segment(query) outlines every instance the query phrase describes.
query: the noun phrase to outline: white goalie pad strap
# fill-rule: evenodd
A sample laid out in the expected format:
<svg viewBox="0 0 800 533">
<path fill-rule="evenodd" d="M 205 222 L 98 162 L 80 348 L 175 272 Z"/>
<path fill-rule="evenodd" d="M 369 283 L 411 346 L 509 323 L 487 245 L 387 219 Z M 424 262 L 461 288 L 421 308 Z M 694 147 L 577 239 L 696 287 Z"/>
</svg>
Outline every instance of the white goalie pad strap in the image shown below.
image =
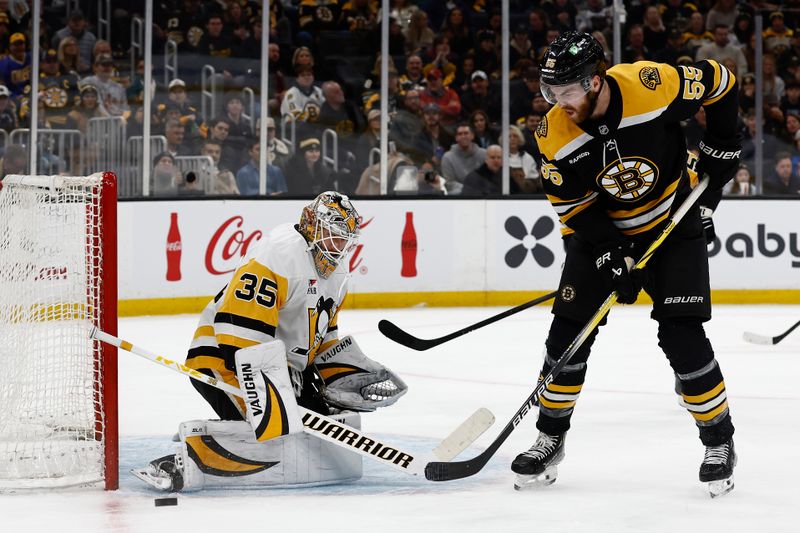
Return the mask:
<svg viewBox="0 0 800 533">
<path fill-rule="evenodd" d="M 352 337 L 346 336 L 333 346 L 315 358 L 316 367 L 325 385 L 322 392 L 323 397 L 331 404 L 342 408 L 360 411 L 373 411 L 377 408 L 394 404 L 399 398 L 407 392 L 407 386 L 400 377 L 387 368 L 365 356 Z"/>
<path fill-rule="evenodd" d="M 305 433 L 289 435 L 264 442 L 255 441 L 249 423 L 241 421 L 200 421 L 183 422 L 179 429 L 181 444 L 178 452 L 182 459 L 183 469 L 184 491 L 219 488 L 248 488 L 330 484 L 361 479 L 363 471 L 361 456 Z M 344 412 L 331 417 L 349 426 L 360 429 L 360 414 L 353 412 Z"/>
<path fill-rule="evenodd" d="M 288 370 L 284 344 L 280 339 L 238 350 L 235 355 L 236 372 L 242 391 L 246 394 L 244 399 L 247 411 L 247 418 L 258 442 L 283 436 L 302 432 L 303 427 Z"/>
</svg>

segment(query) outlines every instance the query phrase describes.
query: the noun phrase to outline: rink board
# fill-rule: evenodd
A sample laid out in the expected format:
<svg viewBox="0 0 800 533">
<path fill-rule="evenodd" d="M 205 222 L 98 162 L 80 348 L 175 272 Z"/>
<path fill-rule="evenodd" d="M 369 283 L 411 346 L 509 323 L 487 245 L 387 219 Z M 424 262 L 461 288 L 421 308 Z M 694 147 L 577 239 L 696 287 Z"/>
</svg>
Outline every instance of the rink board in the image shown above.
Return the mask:
<svg viewBox="0 0 800 533">
<path fill-rule="evenodd" d="M 391 200 L 360 200 L 354 203 L 363 217 L 361 240 L 348 265 L 352 275 L 350 304 L 354 307 L 395 307 L 415 305 L 507 305 L 552 291 L 557 285 L 564 254 L 557 218 L 547 200 L 433 200 L 395 199 Z M 122 202 L 119 208 L 120 309 L 123 315 L 187 312 L 197 311 L 227 283 L 241 256 L 275 225 L 297 220 L 305 200 L 209 200 L 174 202 Z M 730 200 L 723 201 L 714 216 L 719 240 L 710 248 L 711 276 L 715 303 L 800 303 L 800 203 L 789 200 Z M 181 237 L 180 280 L 170 282 L 166 277 L 167 265 L 166 242 L 172 213 L 177 213 Z M 410 212 L 416 238 L 416 250 L 410 242 L 406 223 Z M 403 234 L 407 251 L 412 250 L 403 272 Z"/>
</svg>

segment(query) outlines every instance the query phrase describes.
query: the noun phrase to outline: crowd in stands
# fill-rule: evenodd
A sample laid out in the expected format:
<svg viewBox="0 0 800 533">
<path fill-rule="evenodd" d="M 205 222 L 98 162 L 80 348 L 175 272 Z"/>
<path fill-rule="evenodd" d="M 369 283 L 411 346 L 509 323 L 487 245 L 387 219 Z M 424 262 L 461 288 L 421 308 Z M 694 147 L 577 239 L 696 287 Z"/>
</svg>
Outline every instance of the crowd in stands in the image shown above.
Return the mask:
<svg viewBox="0 0 800 533">
<path fill-rule="evenodd" d="M 510 0 L 511 32 L 502 34 L 499 0 L 391 0 L 389 35 L 388 114 L 390 192 L 444 195 L 493 195 L 502 193 L 501 87 L 505 78 L 510 84 L 509 174 L 511 194 L 534 194 L 542 191 L 534 132 L 550 106 L 540 93 L 538 61 L 546 47 L 562 31 L 576 29 L 592 33 L 606 48 L 608 63 L 612 65 L 612 10 L 610 0 Z M 130 71 L 130 20 L 143 14 L 142 2 L 114 2 L 111 42 L 95 37 L 96 3 L 82 0 L 80 10 L 46 9 L 42 20 L 38 110 L 39 128 L 86 131 L 87 122 L 94 117 L 120 117 L 126 122 L 126 136 L 142 136 L 145 112 L 152 117 L 152 134 L 166 137 L 166 151 L 153 156 L 153 192 L 158 195 L 258 195 L 261 109 L 246 109 L 245 88 L 253 89 L 257 103 L 261 73 L 261 2 L 250 0 L 155 0 L 154 50 L 161 52 L 169 39 L 177 46 L 179 71 L 166 85 L 159 69 L 152 109 L 143 109 L 144 61 L 139 59 Z M 354 194 L 379 194 L 381 115 L 380 1 L 374 0 L 277 0 L 270 3 L 268 62 L 269 108 L 266 113 L 268 167 L 267 195 L 314 195 L 330 187 Z M 624 62 L 646 60 L 686 66 L 699 59 L 716 59 L 738 77 L 740 93 L 740 129 L 744 140 L 741 169 L 727 191 L 731 194 L 800 194 L 800 8 L 800 2 L 714 0 L 627 0 L 621 56 Z M 0 129 L 10 132 L 30 124 L 31 45 L 30 13 L 0 0 Z M 755 168 L 755 51 L 758 38 L 763 45 L 762 74 L 764 81 L 763 170 Z M 191 176 L 178 172 L 177 158 L 203 155 L 214 161 L 213 184 L 205 189 Z M 213 67 L 220 92 L 216 107 L 200 114 L 200 72 L 205 64 Z M 689 150 L 695 149 L 705 126 L 702 110 L 685 124 Z M 3 175 L 19 162 L 18 146 L 7 146 L 2 164 Z M 504 38 L 510 42 L 510 72 L 501 71 L 501 47 Z M 294 142 L 280 136 L 282 123 L 296 123 Z M 326 129 L 336 133 L 337 144 L 324 155 Z M 755 35 L 754 14 L 764 15 L 764 34 Z M 756 190 L 754 175 L 763 175 L 763 191 Z M 326 155 L 339 162 L 334 169 Z"/>
</svg>

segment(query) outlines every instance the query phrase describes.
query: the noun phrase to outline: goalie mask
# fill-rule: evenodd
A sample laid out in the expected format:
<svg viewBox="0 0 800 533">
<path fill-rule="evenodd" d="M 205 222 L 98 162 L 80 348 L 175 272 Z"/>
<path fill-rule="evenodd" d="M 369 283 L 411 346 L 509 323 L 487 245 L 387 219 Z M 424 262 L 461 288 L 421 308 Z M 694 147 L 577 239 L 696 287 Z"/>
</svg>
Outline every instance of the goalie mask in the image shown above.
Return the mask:
<svg viewBox="0 0 800 533">
<path fill-rule="evenodd" d="M 310 204 L 303 209 L 300 221 L 299 230 L 308 243 L 314 264 L 319 275 L 323 278 L 328 278 L 338 266 L 356 246 L 360 231 L 359 226 L 361 219 L 347 196 L 333 191 L 327 191 L 322 193 Z"/>
</svg>

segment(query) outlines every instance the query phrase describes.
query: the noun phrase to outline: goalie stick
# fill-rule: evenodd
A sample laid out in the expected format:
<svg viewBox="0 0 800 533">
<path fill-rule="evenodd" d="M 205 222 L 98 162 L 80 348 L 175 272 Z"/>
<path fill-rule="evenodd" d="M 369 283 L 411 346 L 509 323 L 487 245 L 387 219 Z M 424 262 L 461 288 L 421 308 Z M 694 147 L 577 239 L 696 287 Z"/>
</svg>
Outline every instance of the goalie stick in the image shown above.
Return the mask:
<svg viewBox="0 0 800 533">
<path fill-rule="evenodd" d="M 449 334 L 435 339 L 422 339 L 414 336 L 403 330 L 388 320 L 380 320 L 378 324 L 378 328 L 381 333 L 388 338 L 393 341 L 409 348 L 419 351 L 424 351 L 476 330 L 551 299 L 557 295 L 557 292 L 550 293 L 510 309 L 486 319 Z"/>
<path fill-rule="evenodd" d="M 369 435 L 360 430 L 342 424 L 334 419 L 299 406 L 305 432 L 323 440 L 411 475 L 422 475 L 427 461 L 434 458 L 444 462 L 450 461 L 479 437 L 494 421 L 494 417 L 488 409 L 480 408 L 441 442 L 433 452 L 433 457 L 428 454 L 414 454 Z M 96 339 L 142 357 L 169 369 L 239 397 L 245 397 L 244 393 L 239 389 L 177 362 L 155 354 L 93 327 L 90 334 L 91 338 Z"/>
<path fill-rule="evenodd" d="M 469 460 L 454 462 L 430 462 L 425 469 L 425 476 L 432 481 L 448 481 L 472 476 L 480 471 L 531 410 L 539 404 L 539 399 L 547 387 L 561 371 L 617 301 L 617 292 L 612 292 L 606 299 L 590 320 L 583 328 L 550 370 L 538 383 L 533 391 L 495 439 L 482 453 Z M 688 196 L 672 216 L 663 230 L 647 249 L 633 268 L 644 268 L 660 246 L 708 186 L 709 178 L 705 177 Z"/>
<path fill-rule="evenodd" d="M 750 332 L 744 332 L 743 335 L 744 340 L 751 343 L 765 345 L 774 345 L 780 342 L 797 328 L 800 326 L 800 320 L 783 333 L 777 336 L 771 337 Z"/>
</svg>

